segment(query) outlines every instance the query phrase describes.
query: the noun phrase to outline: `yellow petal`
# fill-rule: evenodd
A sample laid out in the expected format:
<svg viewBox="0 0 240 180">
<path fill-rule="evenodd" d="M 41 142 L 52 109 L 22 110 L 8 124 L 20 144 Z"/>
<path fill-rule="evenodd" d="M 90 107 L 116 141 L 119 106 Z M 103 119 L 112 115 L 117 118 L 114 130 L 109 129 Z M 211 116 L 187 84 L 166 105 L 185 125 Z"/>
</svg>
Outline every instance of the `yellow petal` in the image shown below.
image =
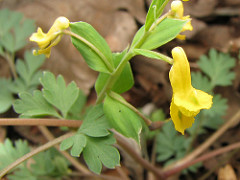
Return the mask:
<svg viewBox="0 0 240 180">
<path fill-rule="evenodd" d="M 187 58 L 183 49 L 179 47 L 177 47 L 172 50 L 173 64 L 171 69 L 169 73 L 170 82 L 173 90 L 173 94 L 172 101 L 170 109 L 170 114 L 175 125 L 176 130 L 177 130 L 183 134 L 185 129 L 192 126 L 191 125 L 194 121 L 194 117 L 199 113 L 201 109 L 209 109 L 212 105 L 212 96 L 200 90 L 193 88 L 191 84 L 191 80 L 190 67 Z"/>
<path fill-rule="evenodd" d="M 191 82 L 190 67 L 186 56 L 182 48 L 178 47 L 177 47 L 172 50 L 173 61 L 174 59 L 173 65 L 169 73 L 169 76 L 173 91 L 173 94 L 179 94 L 184 97 L 186 93 L 190 93 L 187 91 L 191 91 Z"/>
<path fill-rule="evenodd" d="M 35 55 L 44 54 L 48 57 L 50 56 L 51 52 L 51 47 L 55 46 L 60 40 L 62 36 L 61 31 L 61 30 L 65 29 L 69 27 L 69 21 L 67 18 L 63 17 L 60 17 L 56 19 L 54 23 L 50 29 L 47 34 L 43 33 L 41 28 L 38 28 L 37 33 L 33 33 L 31 37 L 30 36 L 30 41 L 33 41 L 37 43 L 40 49 L 33 52 L 34 54 Z"/>
<path fill-rule="evenodd" d="M 171 5 L 171 9 L 174 13 L 174 17 L 178 19 L 182 19 L 184 11 L 183 7 L 183 3 L 179 0 L 176 0 L 172 2 Z"/>
<path fill-rule="evenodd" d="M 179 34 L 175 37 L 180 40 L 185 40 L 186 38 L 186 36 L 184 35 Z"/>
<path fill-rule="evenodd" d="M 174 94 L 173 96 L 175 104 L 176 104 L 184 115 L 189 116 L 195 116 L 199 113 L 201 109 L 209 109 L 212 105 L 212 96 L 200 90 L 198 90 L 192 87 L 192 89 L 189 94 L 185 94 L 185 96 L 177 94 Z"/>
<path fill-rule="evenodd" d="M 53 33 L 57 32 L 61 30 L 66 29 L 69 27 L 69 20 L 65 17 L 61 17 L 63 16 L 59 17 L 55 20 L 55 21 L 50 29 L 47 34 L 49 35 Z"/>
<path fill-rule="evenodd" d="M 184 135 L 185 128 L 186 129 L 190 127 L 191 127 L 194 122 L 194 116 L 186 116 L 183 114 L 181 112 L 178 108 L 179 107 L 175 105 L 174 101 L 172 101 L 170 108 L 170 114 L 176 130 L 183 134 Z"/>
</svg>

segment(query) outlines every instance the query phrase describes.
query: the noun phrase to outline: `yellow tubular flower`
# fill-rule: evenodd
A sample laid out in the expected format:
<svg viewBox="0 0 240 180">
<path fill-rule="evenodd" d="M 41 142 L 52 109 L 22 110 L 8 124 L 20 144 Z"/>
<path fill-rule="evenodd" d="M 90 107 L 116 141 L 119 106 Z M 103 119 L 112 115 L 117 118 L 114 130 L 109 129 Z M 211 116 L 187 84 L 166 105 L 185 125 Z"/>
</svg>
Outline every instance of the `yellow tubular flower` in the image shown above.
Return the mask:
<svg viewBox="0 0 240 180">
<path fill-rule="evenodd" d="M 48 57 L 49 57 L 51 53 L 51 47 L 52 47 L 58 44 L 58 43 L 61 39 L 62 33 L 61 35 L 61 31 L 69 27 L 69 21 L 67 18 L 63 17 L 58 17 L 48 32 L 49 33 L 43 33 L 42 28 L 41 30 L 40 26 L 35 34 L 34 32 L 30 38 L 30 41 L 33 41 L 37 43 L 40 49 L 38 50 L 34 50 L 33 53 L 34 55 L 45 54 L 47 58 Z"/>
<path fill-rule="evenodd" d="M 187 23 L 183 28 L 181 32 L 183 32 L 187 30 L 192 31 L 193 29 L 192 24 L 191 26 L 190 16 L 183 16 L 184 12 L 183 4 L 182 1 L 178 0 L 176 0 L 171 3 L 171 12 L 172 12 L 170 16 L 168 17 L 170 18 L 174 18 L 184 20 L 189 20 L 189 22 L 187 22 Z M 183 40 L 185 39 L 185 35 L 178 35 L 177 38 Z M 187 1 L 189 0 L 184 0 Z"/>
<path fill-rule="evenodd" d="M 200 90 L 198 90 L 192 87 L 191 82 L 190 66 L 184 51 L 181 47 L 175 47 L 172 51 L 173 61 L 174 59 L 173 65 L 169 73 L 169 76 L 173 92 L 172 100 L 170 108 L 170 114 L 172 119 L 175 126 L 175 129 L 183 134 L 185 129 L 191 127 L 194 121 L 194 117 L 199 113 L 201 109 L 207 109 L 211 108 L 212 104 L 212 96 Z"/>
</svg>

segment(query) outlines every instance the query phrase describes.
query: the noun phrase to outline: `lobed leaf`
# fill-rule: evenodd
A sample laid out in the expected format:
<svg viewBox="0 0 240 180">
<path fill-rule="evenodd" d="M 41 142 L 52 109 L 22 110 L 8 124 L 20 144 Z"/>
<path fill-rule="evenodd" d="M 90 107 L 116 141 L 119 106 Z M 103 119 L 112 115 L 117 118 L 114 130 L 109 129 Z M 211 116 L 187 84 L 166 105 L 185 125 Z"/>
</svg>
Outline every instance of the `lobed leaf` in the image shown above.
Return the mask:
<svg viewBox="0 0 240 180">
<path fill-rule="evenodd" d="M 209 79 L 200 72 L 191 72 L 191 74 L 192 84 L 194 88 L 199 89 L 206 92 L 211 92 L 213 89 L 212 85 Z"/>
<path fill-rule="evenodd" d="M 211 49 L 209 53 L 209 57 L 205 56 L 206 55 L 201 56 L 199 62 L 198 60 L 198 64 L 200 68 L 205 74 L 209 76 L 211 83 L 212 87 L 219 86 L 227 86 L 232 84 L 232 81 L 235 77 L 235 73 L 231 71 L 231 67 L 232 69 L 235 65 L 235 59 L 230 56 L 229 54 L 219 53 L 216 50 L 212 49 Z"/>
<path fill-rule="evenodd" d="M 15 111 L 23 116 L 28 116 L 32 117 L 41 116 L 51 116 L 59 118 L 61 118 L 59 114 L 58 114 L 53 106 L 47 102 L 43 96 L 41 91 L 37 90 L 33 92 L 33 95 L 29 93 L 25 92 L 19 94 L 20 99 L 16 100 L 13 105 Z"/>
<path fill-rule="evenodd" d="M 111 169 L 116 167 L 120 165 L 120 155 L 118 151 L 115 147 L 111 146 L 116 142 L 112 134 L 108 136 L 95 138 L 93 137 L 87 137 L 87 144 L 83 151 L 83 155 L 84 159 L 88 166 L 90 170 L 100 175 L 102 167 L 102 164 L 106 167 Z"/>
<path fill-rule="evenodd" d="M 31 151 L 30 150 L 26 141 L 19 140 L 15 142 L 15 147 L 13 144 L 9 139 L 7 139 L 3 142 L 5 143 L 0 143 L 0 170 L 4 168 L 15 161 L 19 158 Z M 20 166 L 20 168 L 22 167 L 24 166 Z"/>
<path fill-rule="evenodd" d="M 62 76 L 60 75 L 59 75 L 56 80 L 55 77 L 52 73 L 48 72 L 44 72 L 43 76 L 40 80 L 41 84 L 43 85 L 43 89 L 42 90 L 44 98 L 52 105 L 59 109 L 61 111 L 63 118 L 66 118 L 69 111 L 71 107 L 77 99 L 78 97 L 79 92 L 79 88 L 77 86 L 74 82 L 71 82 L 67 87 L 64 80 Z"/>
<path fill-rule="evenodd" d="M 109 135 L 109 133 L 108 129 L 110 129 L 110 125 L 109 125 L 108 121 L 104 115 L 102 103 L 101 105 L 94 106 L 87 114 L 78 132 L 82 133 L 91 137 L 101 137 Z"/>
<path fill-rule="evenodd" d="M 11 92 L 10 90 L 9 92 L 9 87 L 11 83 L 11 81 L 6 79 L 1 78 L 0 81 L 0 88 L 1 86 L 0 91 L 0 113 L 4 113 L 5 112 L 11 107 L 14 100 L 14 98 Z"/>
</svg>

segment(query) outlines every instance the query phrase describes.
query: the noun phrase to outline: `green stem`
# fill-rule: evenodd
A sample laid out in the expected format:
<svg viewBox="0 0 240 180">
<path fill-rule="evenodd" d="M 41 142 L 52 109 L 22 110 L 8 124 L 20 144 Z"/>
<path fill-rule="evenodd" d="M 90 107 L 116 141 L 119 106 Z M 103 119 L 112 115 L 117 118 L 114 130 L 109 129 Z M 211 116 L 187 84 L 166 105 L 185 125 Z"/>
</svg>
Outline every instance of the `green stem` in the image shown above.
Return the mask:
<svg viewBox="0 0 240 180">
<path fill-rule="evenodd" d="M 68 133 L 55 139 L 37 148 L 25 155 L 15 161 L 11 164 L 9 165 L 0 172 L 0 179 L 5 175 L 11 170 L 23 162 L 35 155 L 41 152 L 46 150 L 55 145 L 70 137 L 74 135 L 73 133 Z"/>
<path fill-rule="evenodd" d="M 63 30 L 62 32 L 67 35 L 69 35 L 81 41 L 91 48 L 103 61 L 107 68 L 108 68 L 109 72 L 113 72 L 114 70 L 113 66 L 110 64 L 108 60 L 99 49 L 98 49 L 90 42 L 84 38 L 80 36 L 79 35 L 74 33 L 71 31 L 67 30 Z"/>
<path fill-rule="evenodd" d="M 152 121 L 146 117 L 137 109 L 126 101 L 122 99 L 120 99 L 117 95 L 117 94 L 112 91 L 107 94 L 114 99 L 127 107 L 136 113 L 139 117 L 143 119 L 145 123 L 149 126 L 152 124 Z"/>
<path fill-rule="evenodd" d="M 122 59 L 119 65 L 118 66 L 111 75 L 108 79 L 103 88 L 99 94 L 98 98 L 97 99 L 96 104 L 98 104 L 102 102 L 104 98 L 106 93 L 111 90 L 112 87 L 118 78 L 126 64 L 135 54 L 133 51 L 135 48 L 140 48 L 140 47 L 144 42 L 148 36 L 149 36 L 151 31 L 163 20 L 167 17 L 169 13 L 166 13 L 166 14 L 159 18 L 156 23 L 154 23 L 153 27 L 152 25 L 149 31 L 143 33 L 143 34 L 136 43 L 132 44 L 131 45 L 128 51 L 124 57 Z"/>
</svg>

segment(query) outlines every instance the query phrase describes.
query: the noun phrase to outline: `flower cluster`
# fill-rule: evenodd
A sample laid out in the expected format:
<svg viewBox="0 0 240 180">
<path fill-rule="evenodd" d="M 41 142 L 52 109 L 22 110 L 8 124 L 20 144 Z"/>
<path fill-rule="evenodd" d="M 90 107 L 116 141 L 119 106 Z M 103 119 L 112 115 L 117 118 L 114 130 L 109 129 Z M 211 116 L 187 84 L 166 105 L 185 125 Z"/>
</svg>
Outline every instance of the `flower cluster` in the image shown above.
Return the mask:
<svg viewBox="0 0 240 180">
<path fill-rule="evenodd" d="M 42 28 L 41 30 L 40 26 L 35 34 L 34 32 L 30 38 L 30 41 L 33 41 L 37 43 L 40 49 L 38 50 L 34 50 L 33 53 L 34 55 L 45 54 L 47 58 L 48 57 L 49 57 L 51 53 L 51 47 L 52 47 L 58 44 L 61 39 L 62 35 L 62 30 L 63 30 L 69 27 L 69 21 L 67 18 L 63 17 L 58 17 L 50 29 L 47 33 L 43 33 Z"/>
<path fill-rule="evenodd" d="M 173 122 L 175 126 L 175 129 L 183 134 L 185 129 L 191 127 L 194 121 L 194 117 L 199 113 L 201 109 L 209 109 L 212 105 L 212 96 L 200 90 L 198 90 L 192 87 L 191 82 L 190 66 L 184 51 L 181 47 L 175 47 L 172 51 L 173 60 L 174 60 L 173 64 L 169 73 L 170 80 L 173 91 L 172 102 L 170 108 L 170 114 Z"/>
<path fill-rule="evenodd" d="M 174 0 L 171 4 L 171 14 L 167 17 L 172 18 L 184 20 L 189 20 L 183 28 L 181 32 L 188 31 L 186 30 L 192 31 L 193 29 L 192 24 L 191 26 L 191 21 L 190 16 L 184 16 L 183 13 L 184 15 L 184 10 L 182 1 L 178 0 Z M 178 39 L 185 40 L 185 35 L 183 35 L 179 34 L 177 37 Z M 184 0 L 187 1 L 189 0 Z"/>
</svg>

